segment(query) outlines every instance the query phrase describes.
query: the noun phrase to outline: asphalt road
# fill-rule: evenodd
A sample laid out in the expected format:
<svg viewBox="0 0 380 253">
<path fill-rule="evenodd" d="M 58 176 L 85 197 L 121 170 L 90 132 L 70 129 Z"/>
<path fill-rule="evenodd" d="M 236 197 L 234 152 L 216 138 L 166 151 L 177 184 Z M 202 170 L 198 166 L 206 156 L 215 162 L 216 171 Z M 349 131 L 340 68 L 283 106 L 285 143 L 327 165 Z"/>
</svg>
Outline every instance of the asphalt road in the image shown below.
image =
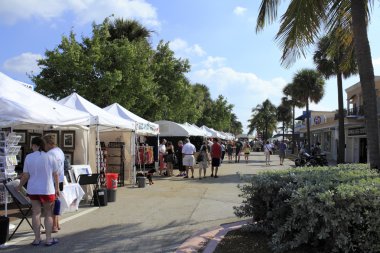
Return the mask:
<svg viewBox="0 0 380 253">
<path fill-rule="evenodd" d="M 116 202 L 111 202 L 106 206 L 100 208 L 81 204 L 79 211 L 62 215 L 61 220 L 61 230 L 53 236 L 59 239 L 59 243 L 50 247 L 46 247 L 42 244 L 37 247 L 29 245 L 33 240 L 32 232 L 25 221 L 14 237 L 4 248 L 0 249 L 1 252 L 119 252 L 174 252 L 185 240 L 201 231 L 210 230 L 221 224 L 240 220 L 233 214 L 233 207 L 240 204 L 241 200 L 238 196 L 240 192 L 236 185 L 244 183 L 245 178 L 264 170 L 280 169 L 290 167 L 292 161 L 286 160 L 284 166 L 279 166 L 279 159 L 277 155 L 271 156 L 272 161 L 270 166 L 265 165 L 263 152 L 251 153 L 248 164 L 244 161 L 243 155 L 240 163 L 228 163 L 226 159 L 219 170 L 219 178 L 210 178 L 210 169 L 208 169 L 206 178 L 198 180 L 198 169 L 195 170 L 195 179 L 185 179 L 181 177 L 154 177 L 154 185 L 143 188 L 132 186 L 117 188 Z"/>
</svg>

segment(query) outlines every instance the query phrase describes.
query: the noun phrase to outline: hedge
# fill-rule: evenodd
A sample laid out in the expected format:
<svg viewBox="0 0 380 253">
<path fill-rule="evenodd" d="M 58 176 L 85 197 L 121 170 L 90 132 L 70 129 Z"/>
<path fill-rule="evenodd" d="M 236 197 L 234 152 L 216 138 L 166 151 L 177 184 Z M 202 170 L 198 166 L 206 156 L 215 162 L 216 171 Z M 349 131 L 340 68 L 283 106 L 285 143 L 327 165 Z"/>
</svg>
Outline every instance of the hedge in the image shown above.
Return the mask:
<svg viewBox="0 0 380 253">
<path fill-rule="evenodd" d="M 240 206 L 234 207 L 237 217 L 251 217 L 257 223 L 253 229 L 266 232 L 271 238 L 270 246 L 274 252 L 279 253 L 292 249 L 306 246 L 320 252 L 352 252 L 361 253 L 380 252 L 380 176 L 377 171 L 370 170 L 367 165 L 351 164 L 353 165 L 341 165 L 334 167 L 307 167 L 261 173 L 255 176 L 246 184 L 240 187 L 243 201 Z"/>
</svg>

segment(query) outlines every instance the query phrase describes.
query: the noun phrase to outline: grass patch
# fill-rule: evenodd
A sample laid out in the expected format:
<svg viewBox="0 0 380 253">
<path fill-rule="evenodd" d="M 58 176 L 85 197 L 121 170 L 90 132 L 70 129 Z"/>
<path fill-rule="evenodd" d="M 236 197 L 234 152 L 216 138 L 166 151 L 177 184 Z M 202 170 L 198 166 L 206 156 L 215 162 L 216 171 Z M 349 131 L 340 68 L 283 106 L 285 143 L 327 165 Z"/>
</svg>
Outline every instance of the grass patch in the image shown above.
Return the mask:
<svg viewBox="0 0 380 253">
<path fill-rule="evenodd" d="M 218 245 L 214 252 L 215 253 L 243 253 L 247 252 L 262 253 L 274 253 L 268 246 L 268 242 L 269 238 L 263 233 L 255 232 L 249 232 L 243 231 L 240 229 L 239 229 L 228 232 L 226 235 Z M 298 249 L 296 250 L 289 251 L 285 253 L 311 253 L 315 251 L 312 249 Z"/>
</svg>

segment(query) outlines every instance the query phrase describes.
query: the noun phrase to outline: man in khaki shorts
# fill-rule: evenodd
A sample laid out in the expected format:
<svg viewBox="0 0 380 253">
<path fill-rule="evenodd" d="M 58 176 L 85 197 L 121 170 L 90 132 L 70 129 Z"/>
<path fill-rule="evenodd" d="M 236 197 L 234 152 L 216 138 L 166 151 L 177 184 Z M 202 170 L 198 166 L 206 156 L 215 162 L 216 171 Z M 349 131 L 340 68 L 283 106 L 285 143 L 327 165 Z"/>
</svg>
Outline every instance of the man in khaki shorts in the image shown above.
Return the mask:
<svg viewBox="0 0 380 253">
<path fill-rule="evenodd" d="M 193 178 L 194 178 L 194 166 L 193 168 L 194 162 L 194 154 L 196 151 L 196 149 L 194 145 L 190 143 L 189 137 L 185 139 L 185 144 L 182 149 L 183 161 L 183 166 L 185 166 L 186 170 L 186 176 L 183 178 L 188 178 L 189 176 L 189 169 L 191 169 L 192 176 L 190 177 Z"/>
</svg>

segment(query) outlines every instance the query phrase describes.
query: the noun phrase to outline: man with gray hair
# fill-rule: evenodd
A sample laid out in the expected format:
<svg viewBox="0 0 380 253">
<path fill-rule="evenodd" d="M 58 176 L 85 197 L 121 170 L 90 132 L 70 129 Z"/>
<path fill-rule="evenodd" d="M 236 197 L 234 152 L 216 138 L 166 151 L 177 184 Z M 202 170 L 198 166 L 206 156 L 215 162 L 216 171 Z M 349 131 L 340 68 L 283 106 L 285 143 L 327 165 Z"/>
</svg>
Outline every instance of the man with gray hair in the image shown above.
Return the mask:
<svg viewBox="0 0 380 253">
<path fill-rule="evenodd" d="M 188 178 L 189 176 L 189 169 L 191 169 L 192 174 L 191 178 L 194 178 L 194 158 L 194 154 L 196 151 L 196 150 L 195 146 L 191 143 L 190 142 L 189 138 L 186 138 L 185 140 L 185 144 L 182 149 L 183 161 L 183 166 L 185 166 L 186 170 L 186 176 L 183 178 Z"/>
</svg>

